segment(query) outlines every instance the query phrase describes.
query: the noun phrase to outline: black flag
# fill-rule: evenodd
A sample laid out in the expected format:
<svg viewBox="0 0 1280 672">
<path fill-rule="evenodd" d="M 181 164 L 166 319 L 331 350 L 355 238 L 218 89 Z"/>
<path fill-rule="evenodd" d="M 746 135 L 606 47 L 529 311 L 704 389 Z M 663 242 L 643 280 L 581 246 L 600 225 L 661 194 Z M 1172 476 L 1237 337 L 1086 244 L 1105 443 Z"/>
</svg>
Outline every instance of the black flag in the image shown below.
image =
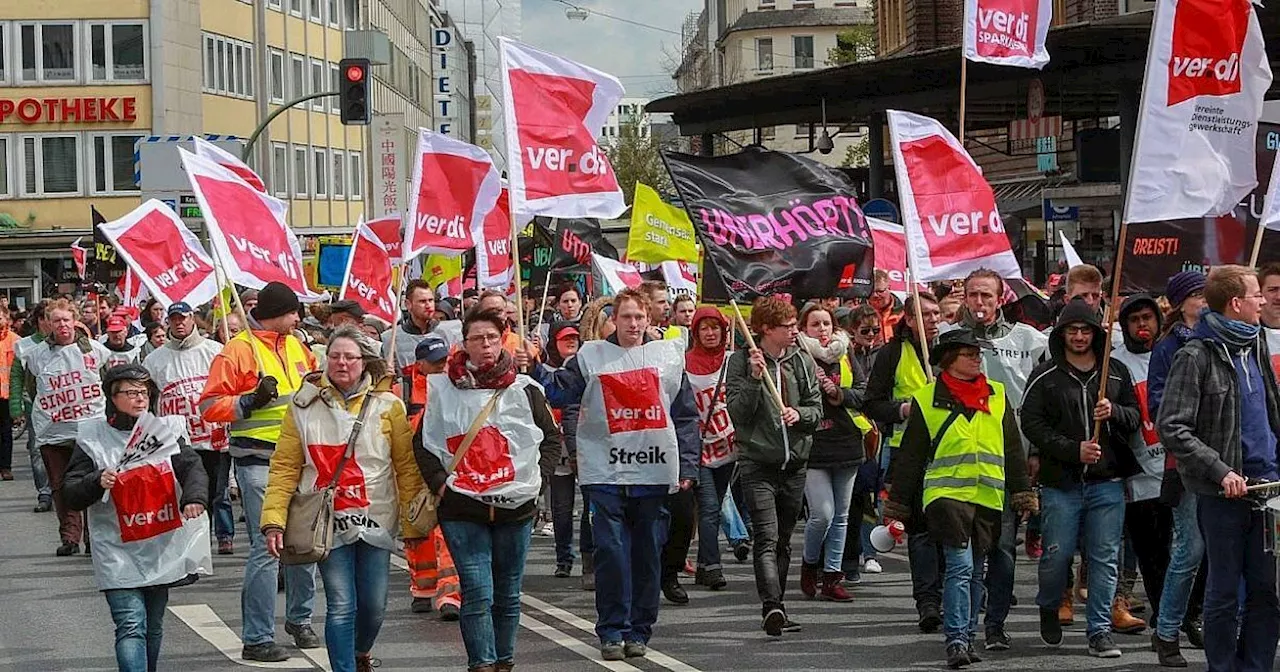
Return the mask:
<svg viewBox="0 0 1280 672">
<path fill-rule="evenodd" d="M 88 280 L 105 285 L 109 288 L 114 288 L 119 280 L 126 274 L 126 263 L 123 258 L 118 255 L 113 245 L 98 226 L 108 221 L 91 205 L 91 214 L 93 229 L 93 252 L 89 261 Z"/>
<path fill-rule="evenodd" d="M 595 253 L 615 260 L 619 258 L 618 250 L 605 238 L 598 219 L 575 218 L 573 219 L 557 219 L 552 248 L 551 270 L 567 273 L 591 273 L 591 253 Z"/>
</svg>

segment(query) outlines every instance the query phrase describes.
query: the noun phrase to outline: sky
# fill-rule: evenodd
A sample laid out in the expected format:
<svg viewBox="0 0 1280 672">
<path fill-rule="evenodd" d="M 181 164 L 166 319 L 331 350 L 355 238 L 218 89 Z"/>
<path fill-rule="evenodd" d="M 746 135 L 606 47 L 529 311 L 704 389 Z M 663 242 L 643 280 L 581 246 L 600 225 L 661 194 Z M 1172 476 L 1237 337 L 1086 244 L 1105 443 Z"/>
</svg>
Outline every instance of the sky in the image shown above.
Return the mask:
<svg viewBox="0 0 1280 672">
<path fill-rule="evenodd" d="M 592 13 L 584 22 L 566 18 L 567 6 L 556 0 L 522 0 L 523 41 L 612 74 L 621 80 L 629 96 L 655 98 L 674 93 L 676 84 L 669 74 L 673 69 L 672 60 L 678 57 L 680 49 L 680 31 L 686 15 L 701 10 L 704 0 L 569 0 Z"/>
</svg>

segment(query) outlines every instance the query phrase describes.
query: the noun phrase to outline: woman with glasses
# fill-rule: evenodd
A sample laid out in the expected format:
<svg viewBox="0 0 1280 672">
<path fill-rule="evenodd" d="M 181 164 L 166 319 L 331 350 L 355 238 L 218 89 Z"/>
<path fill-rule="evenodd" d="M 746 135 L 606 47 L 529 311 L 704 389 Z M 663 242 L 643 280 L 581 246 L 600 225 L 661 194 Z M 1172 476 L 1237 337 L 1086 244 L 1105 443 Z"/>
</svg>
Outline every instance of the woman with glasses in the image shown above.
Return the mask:
<svg viewBox="0 0 1280 672">
<path fill-rule="evenodd" d="M 877 520 L 878 497 L 883 485 L 884 455 L 879 449 L 883 434 L 877 425 L 864 416 L 864 424 L 860 424 L 864 454 L 870 457 L 858 468 L 848 515 L 848 528 L 841 570 L 845 575 L 846 584 L 860 584 L 862 572 L 879 573 L 882 569 L 868 537 Z M 860 393 L 864 392 L 876 357 L 884 343 L 880 322 L 875 310 L 866 304 L 854 309 L 845 321 L 851 337 L 849 359 L 855 384 Z"/>
<path fill-rule="evenodd" d="M 335 531 L 332 551 L 318 566 L 324 582 L 326 602 L 325 639 L 330 664 L 335 672 L 370 672 L 375 665 L 371 652 L 386 613 L 390 555 L 395 548 L 397 532 L 412 500 L 423 486 L 412 452 L 412 430 L 402 401 L 392 390 L 393 376 L 389 376 L 378 344 L 350 324 L 333 331 L 326 351 L 326 371 L 310 373 L 291 400 L 271 462 L 260 525 L 270 554 L 278 558 L 284 546 L 283 532 L 288 522 L 288 505 L 294 493 L 319 492 L 337 477 L 338 486 L 334 500 Z M 417 538 L 422 534 L 406 523 L 402 531 L 407 540 Z M 363 418 L 362 426 L 352 432 L 359 418 Z M 349 440 L 354 444 L 346 459 Z"/>
<path fill-rule="evenodd" d="M 954 670 L 980 660 L 972 647 L 983 597 L 981 557 L 998 541 L 1005 498 L 1009 496 L 1016 511 L 1033 511 L 1038 507 L 1027 476 L 1026 462 L 1013 406 L 1008 402 L 1004 386 L 983 376 L 981 346 L 971 330 L 959 329 L 942 335 L 930 355 L 930 363 L 941 367 L 939 378 L 913 394 L 907 425 L 893 466 L 892 481 L 894 486 L 885 505 L 885 518 L 906 522 L 920 504 L 931 536 L 942 545 L 946 557 L 943 590 L 943 608 L 947 666 Z"/>
</svg>

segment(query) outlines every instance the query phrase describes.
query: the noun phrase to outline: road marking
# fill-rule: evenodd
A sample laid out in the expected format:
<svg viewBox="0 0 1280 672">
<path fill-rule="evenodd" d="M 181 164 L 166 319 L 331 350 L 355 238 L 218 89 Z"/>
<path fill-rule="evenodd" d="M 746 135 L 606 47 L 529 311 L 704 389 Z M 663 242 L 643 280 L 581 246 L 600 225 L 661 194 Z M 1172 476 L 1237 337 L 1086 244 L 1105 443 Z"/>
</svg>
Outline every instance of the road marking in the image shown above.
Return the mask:
<svg viewBox="0 0 1280 672">
<path fill-rule="evenodd" d="M 596 636 L 594 624 L 568 611 L 555 606 L 530 595 L 522 594 L 521 602 L 578 629 Z M 646 659 L 673 672 L 700 672 L 699 670 L 685 663 L 653 649 L 649 647 Z"/>
<path fill-rule="evenodd" d="M 621 672 L 630 671 L 639 672 L 640 669 L 621 661 L 605 661 L 600 658 L 600 652 L 596 649 L 569 635 L 526 614 L 521 614 L 520 622 L 522 626 L 559 645 L 572 651 L 604 668 Z"/>
<path fill-rule="evenodd" d="M 172 605 L 167 608 L 201 637 L 211 644 L 227 658 L 238 665 L 261 668 L 298 670 L 303 669 L 315 669 L 310 665 L 299 667 L 297 663 L 292 661 L 269 663 L 243 660 L 240 656 L 243 644 L 241 640 L 220 618 L 207 604 L 191 604 L 187 605 Z M 328 669 L 327 664 L 321 669 Z"/>
</svg>

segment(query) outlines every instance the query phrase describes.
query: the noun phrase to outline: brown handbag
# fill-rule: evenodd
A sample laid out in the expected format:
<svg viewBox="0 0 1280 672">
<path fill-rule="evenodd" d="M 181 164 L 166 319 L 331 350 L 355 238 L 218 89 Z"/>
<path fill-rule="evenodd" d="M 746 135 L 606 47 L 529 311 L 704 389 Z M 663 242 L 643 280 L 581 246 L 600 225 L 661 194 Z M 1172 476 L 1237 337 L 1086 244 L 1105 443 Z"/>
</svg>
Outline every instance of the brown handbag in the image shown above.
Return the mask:
<svg viewBox="0 0 1280 672">
<path fill-rule="evenodd" d="M 344 453 L 332 478 L 324 489 L 309 493 L 294 492 L 288 507 L 288 517 L 283 536 L 283 548 L 280 554 L 280 561 L 286 565 L 298 565 L 318 563 L 326 559 L 333 547 L 334 529 L 334 492 L 347 462 L 353 457 L 356 441 L 365 419 L 368 408 L 373 404 L 372 398 L 367 396 L 353 425 Z"/>
<path fill-rule="evenodd" d="M 425 535 L 430 534 L 438 524 L 438 513 L 439 497 L 430 491 L 430 487 L 424 487 L 409 504 L 408 520 L 412 526 Z M 477 437 L 480 430 L 496 406 L 498 399 L 505 388 L 500 388 L 495 391 L 473 421 L 447 468 L 448 473 L 454 472 Z"/>
</svg>

